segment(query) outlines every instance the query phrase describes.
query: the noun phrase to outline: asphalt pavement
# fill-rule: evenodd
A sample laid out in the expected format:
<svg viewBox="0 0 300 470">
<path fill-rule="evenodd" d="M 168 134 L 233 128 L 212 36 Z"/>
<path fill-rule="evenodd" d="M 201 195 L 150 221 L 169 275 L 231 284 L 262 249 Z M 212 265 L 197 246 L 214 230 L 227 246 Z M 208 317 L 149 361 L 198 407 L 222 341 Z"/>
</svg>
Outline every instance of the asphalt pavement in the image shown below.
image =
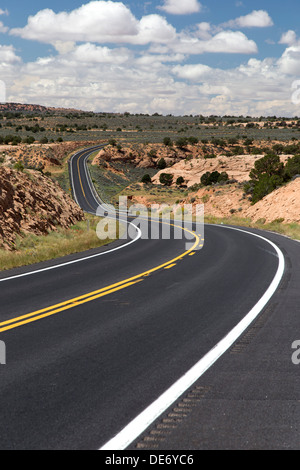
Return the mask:
<svg viewBox="0 0 300 470">
<path fill-rule="evenodd" d="M 156 240 L 138 238 L 130 244 L 125 240 L 78 255 L 4 273 L 0 277 L 0 339 L 6 344 L 7 364 L 0 366 L 0 449 L 99 449 L 167 390 L 239 323 L 264 294 L 273 280 L 278 267 L 278 253 L 264 240 L 241 231 L 206 225 L 203 233 L 204 243 L 202 249 L 187 250 L 184 239 Z M 299 405 L 298 369 L 291 361 L 291 343 L 297 339 L 299 319 L 299 243 L 273 234 L 264 234 L 282 248 L 286 262 L 285 272 L 279 288 L 254 323 L 214 365 L 136 439 L 127 449 L 207 449 L 279 447 L 284 448 L 300 448 L 297 438 Z M 88 153 L 84 152 L 72 160 L 75 197 L 80 204 L 85 197 L 91 212 L 98 208 L 99 202 L 92 193 L 83 161 Z M 175 410 L 179 403 L 187 411 L 179 416 Z"/>
</svg>

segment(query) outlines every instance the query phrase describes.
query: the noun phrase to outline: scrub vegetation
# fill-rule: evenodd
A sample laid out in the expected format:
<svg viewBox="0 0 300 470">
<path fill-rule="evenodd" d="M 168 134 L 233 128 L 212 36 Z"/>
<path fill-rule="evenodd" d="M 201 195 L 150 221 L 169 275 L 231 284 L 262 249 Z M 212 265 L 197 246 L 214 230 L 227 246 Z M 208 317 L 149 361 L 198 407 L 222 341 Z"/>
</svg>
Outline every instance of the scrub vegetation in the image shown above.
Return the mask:
<svg viewBox="0 0 300 470">
<path fill-rule="evenodd" d="M 0 270 L 2 271 L 22 266 L 30 265 L 44 261 L 55 259 L 64 256 L 85 251 L 105 245 L 115 240 L 115 237 L 108 238 L 107 240 L 99 240 L 96 233 L 96 228 L 100 218 L 89 215 L 86 215 L 86 220 L 78 223 L 67 229 L 58 228 L 56 231 L 52 231 L 47 235 L 42 236 L 40 235 L 28 234 L 17 237 L 14 251 L 0 250 Z M 119 229 L 122 233 L 122 227 L 117 226 L 117 239 L 119 235 Z"/>
<path fill-rule="evenodd" d="M 71 195 L 68 167 L 68 159 L 76 150 L 105 141 L 120 151 L 125 144 L 140 145 L 159 144 L 178 153 L 185 152 L 185 158 L 188 163 L 190 158 L 188 146 L 195 145 L 201 146 L 202 157 L 209 162 L 213 162 L 222 151 L 223 158 L 239 155 L 264 155 L 263 159 L 257 161 L 244 188 L 245 194 L 253 205 L 275 189 L 289 182 L 300 173 L 300 118 L 232 116 L 188 116 L 133 114 L 126 112 L 122 114 L 85 112 L 73 110 L 57 110 L 33 106 L 29 108 L 12 104 L 0 109 L 0 165 L 5 164 L 19 172 L 31 168 L 38 170 L 59 183 L 65 192 Z M 124 163 L 117 161 L 101 166 L 91 165 L 92 157 L 89 163 L 89 170 L 94 184 L 101 198 L 106 202 L 116 204 L 119 195 L 136 196 L 151 203 L 177 204 L 196 200 L 196 191 L 205 186 L 217 191 L 219 187 L 230 182 L 226 172 L 209 172 L 193 187 L 188 187 L 183 176 L 172 178 L 167 171 L 170 166 L 163 158 L 157 158 L 155 167 L 143 168 L 128 162 Z M 68 229 L 59 228 L 45 236 L 25 235 L 18 236 L 14 252 L 0 251 L 0 269 L 2 270 L 55 258 L 100 246 L 102 242 L 96 237 L 95 228 L 97 220 L 85 214 L 85 220 Z M 237 217 L 237 210 L 231 209 L 230 215 L 222 219 L 207 214 L 206 222 L 252 227 L 281 233 L 295 239 L 300 239 L 300 228 L 298 223 L 285 224 L 281 218 L 268 224 L 263 220 L 253 222 L 247 218 Z M 290 160 L 284 165 L 278 161 L 280 153 L 291 154 Z M 153 177 L 160 171 L 165 172 L 159 184 L 153 184 Z M 53 157 L 54 147 L 62 148 L 60 158 Z M 32 161 L 31 152 L 36 152 L 37 160 Z M 212 197 L 204 194 L 203 202 Z M 17 151 L 20 147 L 22 154 L 20 160 Z M 154 149 L 149 157 L 155 160 Z M 45 156 L 48 163 L 45 168 Z"/>
</svg>

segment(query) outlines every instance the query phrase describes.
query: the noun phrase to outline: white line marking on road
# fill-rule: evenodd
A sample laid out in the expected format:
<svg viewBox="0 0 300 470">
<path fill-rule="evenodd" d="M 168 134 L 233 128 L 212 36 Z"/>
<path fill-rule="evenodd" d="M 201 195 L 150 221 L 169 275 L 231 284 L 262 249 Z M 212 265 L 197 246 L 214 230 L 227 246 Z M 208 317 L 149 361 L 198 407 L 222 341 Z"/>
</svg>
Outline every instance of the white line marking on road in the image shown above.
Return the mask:
<svg viewBox="0 0 300 470">
<path fill-rule="evenodd" d="M 127 247 L 141 238 L 142 234 L 140 228 L 135 225 L 131 222 L 119 220 L 123 222 L 133 226 L 137 233 L 136 237 L 129 242 L 121 245 L 117 247 L 106 251 L 74 260 L 56 265 L 28 272 L 21 274 L 8 277 L 1 279 L 0 278 L 0 282 L 3 282 L 20 278 L 52 270 L 56 269 L 70 265 L 88 260 L 108 254 Z M 78 155 L 81 151 L 73 155 L 70 159 L 70 167 L 71 179 L 73 187 L 73 191 L 74 197 L 78 205 L 78 203 L 74 186 L 72 165 L 72 161 L 74 157 Z M 94 194 L 93 195 L 94 199 L 96 200 Z M 88 182 L 90 186 L 90 182 L 88 181 Z M 98 205 L 98 203 L 100 202 L 96 201 Z M 91 212 L 91 214 L 96 215 Z M 105 218 L 110 218 L 109 216 Z"/>
<path fill-rule="evenodd" d="M 158 418 L 163 413 L 184 393 L 223 355 L 249 326 L 259 314 L 269 301 L 277 289 L 284 273 L 285 267 L 285 262 L 284 257 L 280 249 L 271 241 L 259 235 L 243 230 L 222 225 L 221 228 L 236 230 L 263 239 L 273 247 L 277 253 L 279 261 L 277 272 L 272 282 L 266 292 L 246 316 L 213 348 L 183 376 L 123 429 L 103 446 L 98 450 L 124 450 Z"/>
<path fill-rule="evenodd" d="M 140 229 L 130 222 L 129 221 L 129 225 L 131 225 L 135 228 L 137 232 L 137 236 L 129 242 L 127 243 L 106 251 L 74 260 L 56 265 L 44 268 L 13 276 L 1 279 L 0 278 L 0 282 L 8 281 L 11 280 L 32 275 L 60 268 L 66 266 L 81 262 L 102 256 L 116 251 L 126 247 L 137 241 L 137 240 L 141 238 L 142 234 Z"/>
</svg>

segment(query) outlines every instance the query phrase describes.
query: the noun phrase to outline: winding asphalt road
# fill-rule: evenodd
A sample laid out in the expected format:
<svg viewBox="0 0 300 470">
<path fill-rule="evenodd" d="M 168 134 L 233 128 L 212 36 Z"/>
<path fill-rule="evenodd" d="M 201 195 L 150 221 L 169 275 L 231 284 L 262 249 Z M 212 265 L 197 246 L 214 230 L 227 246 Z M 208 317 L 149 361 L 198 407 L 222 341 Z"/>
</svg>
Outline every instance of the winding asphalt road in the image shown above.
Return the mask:
<svg viewBox="0 0 300 470">
<path fill-rule="evenodd" d="M 144 239 L 136 229 L 131 240 L 120 240 L 102 248 L 29 267 L 0 273 L 0 338 L 6 345 L 6 365 L 0 365 L 0 449 L 103 449 L 112 442 L 119 446 L 118 438 L 125 428 L 128 449 L 300 448 L 299 439 L 300 398 L 299 371 L 291 360 L 291 343 L 300 338 L 299 317 L 299 292 L 300 270 L 299 244 L 276 234 L 205 225 L 205 234 L 194 233 L 193 247 L 187 249 L 184 239 Z M 280 287 L 262 305 L 253 322 L 187 389 L 156 416 L 143 431 L 129 436 L 130 425 L 179 381 L 251 312 L 271 286 L 280 266 L 278 245 L 284 256 L 284 270 L 280 275 Z M 71 158 L 70 167 L 74 198 L 85 211 L 93 213 L 104 211 L 91 186 L 85 162 L 92 150 L 83 150 Z"/>
</svg>

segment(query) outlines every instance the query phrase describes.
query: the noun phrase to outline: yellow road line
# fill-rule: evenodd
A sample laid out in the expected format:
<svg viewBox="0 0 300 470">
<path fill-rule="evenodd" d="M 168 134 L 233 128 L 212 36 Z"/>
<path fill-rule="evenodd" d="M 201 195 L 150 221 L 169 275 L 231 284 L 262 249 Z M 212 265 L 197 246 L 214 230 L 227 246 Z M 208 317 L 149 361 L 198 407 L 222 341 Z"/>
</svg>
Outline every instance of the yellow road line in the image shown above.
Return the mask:
<svg viewBox="0 0 300 470">
<path fill-rule="evenodd" d="M 192 248 L 179 256 L 163 264 L 137 275 L 109 286 L 103 288 L 60 303 L 28 314 L 5 321 L 0 324 L 0 332 L 8 330 L 46 317 L 75 307 L 82 304 L 99 298 L 135 284 L 141 280 L 140 278 L 147 276 L 150 274 L 163 268 L 167 269 L 177 265 L 173 261 L 177 261 L 190 253 L 197 245 L 199 241 L 198 237 L 195 233 L 196 241 Z M 188 229 L 184 229 L 191 233 Z"/>
<path fill-rule="evenodd" d="M 51 306 L 46 308 L 4 321 L 0 323 L 0 332 L 6 331 L 18 327 L 67 310 L 97 299 L 133 285 L 141 281 L 143 277 L 147 276 L 152 273 L 164 268 L 170 268 L 177 264 L 176 262 L 192 252 L 199 243 L 199 237 L 194 233 L 185 228 L 182 229 L 185 230 L 194 235 L 196 239 L 195 243 L 190 250 L 188 250 L 177 257 L 161 265 L 127 279 L 100 289 Z"/>
<path fill-rule="evenodd" d="M 81 188 L 82 190 L 82 192 L 86 200 L 86 197 L 83 187 L 82 183 L 80 170 L 79 165 L 80 158 L 83 156 L 80 156 L 77 161 L 78 174 Z"/>
<path fill-rule="evenodd" d="M 200 241 L 199 235 L 183 227 L 168 223 L 170 225 L 181 229 L 193 235 L 196 240 L 192 248 L 183 253 L 177 257 L 165 263 L 130 278 L 89 293 L 76 297 L 67 301 L 62 302 L 46 308 L 17 317 L 5 321 L 0 323 L 0 332 L 6 331 L 41 319 L 78 306 L 110 294 L 135 284 L 142 281 L 142 278 L 152 273 L 161 269 L 169 269 L 175 266 L 177 261 L 182 259 L 186 255 L 192 255 L 194 250 L 198 245 Z M 79 166 L 79 158 L 77 162 L 78 169 L 78 173 L 83 194 L 86 199 L 82 184 Z M 160 221 L 160 223 L 168 224 L 166 222 Z M 86 155 L 84 153 L 80 158 Z"/>
<path fill-rule="evenodd" d="M 14 323 L 0 328 L 0 332 L 3 332 L 41 319 L 75 307 L 107 295 L 142 281 L 137 279 L 137 281 L 124 284 L 118 287 L 114 288 L 93 296 L 80 301 L 75 301 L 75 299 L 67 304 L 60 308 L 54 308 L 59 306 L 59 305 L 51 307 L 51 311 L 38 315 L 40 312 L 48 310 L 46 309 L 42 310 L 26 315 L 16 318 L 10 321 Z M 10 322 L 2 322 L 0 326 L 8 323 Z M 31 316 L 35 317 L 25 319 L 25 318 Z"/>
<path fill-rule="evenodd" d="M 170 269 L 175 266 L 176 266 L 176 263 L 169 265 L 163 269 Z"/>
<path fill-rule="evenodd" d="M 86 194 L 85 196 L 85 191 L 84 191 L 82 182 L 80 169 L 79 166 L 79 162 L 81 158 L 87 156 L 88 151 L 85 153 L 84 153 L 78 158 L 77 163 L 78 172 L 79 180 L 82 192 L 85 199 L 87 203 L 91 208 L 93 211 L 94 209 L 91 205 L 87 199 Z"/>
<path fill-rule="evenodd" d="M 25 319 L 29 318 L 36 315 L 51 311 L 58 308 L 68 308 L 73 307 L 80 304 L 81 301 L 86 301 L 93 298 L 98 295 L 102 293 L 106 293 L 108 291 L 110 294 L 113 290 L 117 290 L 122 287 L 127 287 L 130 280 L 125 280 L 89 293 L 71 299 L 49 307 L 27 314 L 5 321 L 0 323 L 0 327 L 9 324 Z"/>
</svg>

